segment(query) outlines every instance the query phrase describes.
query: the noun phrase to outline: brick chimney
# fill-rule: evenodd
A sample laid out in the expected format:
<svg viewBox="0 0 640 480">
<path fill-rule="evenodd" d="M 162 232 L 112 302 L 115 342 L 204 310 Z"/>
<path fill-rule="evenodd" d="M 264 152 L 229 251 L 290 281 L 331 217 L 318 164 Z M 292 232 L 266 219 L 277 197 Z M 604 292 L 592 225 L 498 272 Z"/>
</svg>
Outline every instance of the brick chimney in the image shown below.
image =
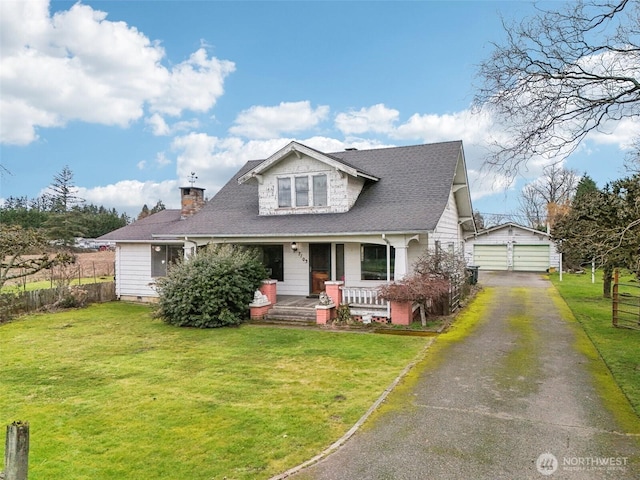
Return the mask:
<svg viewBox="0 0 640 480">
<path fill-rule="evenodd" d="M 181 187 L 181 219 L 187 218 L 198 212 L 205 204 L 204 193 L 204 188 L 189 186 L 191 187 Z"/>
</svg>

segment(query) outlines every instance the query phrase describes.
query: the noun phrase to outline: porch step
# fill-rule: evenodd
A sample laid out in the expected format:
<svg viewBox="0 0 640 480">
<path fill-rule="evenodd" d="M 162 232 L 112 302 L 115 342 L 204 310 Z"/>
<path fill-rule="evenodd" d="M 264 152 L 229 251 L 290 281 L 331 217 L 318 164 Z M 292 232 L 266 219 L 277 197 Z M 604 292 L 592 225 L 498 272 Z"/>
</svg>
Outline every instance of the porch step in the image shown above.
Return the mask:
<svg viewBox="0 0 640 480">
<path fill-rule="evenodd" d="M 316 325 L 316 313 L 315 308 L 292 306 L 281 306 L 277 305 L 270 309 L 264 321 L 269 323 L 273 323 L 295 325 Z"/>
</svg>

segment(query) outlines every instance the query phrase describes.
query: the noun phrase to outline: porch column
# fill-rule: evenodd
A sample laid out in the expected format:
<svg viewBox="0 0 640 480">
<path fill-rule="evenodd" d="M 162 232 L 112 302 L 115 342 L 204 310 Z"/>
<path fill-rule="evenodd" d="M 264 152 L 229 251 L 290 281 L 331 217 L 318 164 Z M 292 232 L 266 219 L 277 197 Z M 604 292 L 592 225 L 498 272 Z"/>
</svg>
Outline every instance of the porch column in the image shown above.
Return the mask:
<svg viewBox="0 0 640 480">
<path fill-rule="evenodd" d="M 261 293 L 266 296 L 271 305 L 275 305 L 277 302 L 277 280 L 269 279 L 267 280 L 263 280 L 261 285 L 259 289 Z"/>
<path fill-rule="evenodd" d="M 187 260 L 192 257 L 195 253 L 197 248 L 197 243 L 192 241 L 185 238 L 183 245 L 183 260 Z"/>
<path fill-rule="evenodd" d="M 334 305 L 338 306 L 342 304 L 342 291 L 339 289 L 344 285 L 344 281 L 325 281 L 325 289 L 327 296 L 329 296 Z"/>
<path fill-rule="evenodd" d="M 397 281 L 402 280 L 408 273 L 408 245 L 396 246 L 394 244 L 395 250 L 395 257 L 394 280 Z"/>
</svg>

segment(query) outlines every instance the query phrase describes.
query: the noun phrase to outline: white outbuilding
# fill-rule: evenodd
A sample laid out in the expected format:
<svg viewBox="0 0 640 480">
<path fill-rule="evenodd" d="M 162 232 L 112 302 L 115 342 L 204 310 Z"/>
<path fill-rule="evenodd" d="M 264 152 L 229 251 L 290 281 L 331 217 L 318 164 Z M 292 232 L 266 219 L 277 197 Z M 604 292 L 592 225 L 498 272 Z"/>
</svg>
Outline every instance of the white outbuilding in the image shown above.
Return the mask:
<svg viewBox="0 0 640 480">
<path fill-rule="evenodd" d="M 501 225 L 482 230 L 465 238 L 465 257 L 468 264 L 472 266 L 477 266 L 480 270 L 525 271 L 545 272 L 550 268 L 559 268 L 559 255 L 549 233 L 512 223 Z"/>
</svg>

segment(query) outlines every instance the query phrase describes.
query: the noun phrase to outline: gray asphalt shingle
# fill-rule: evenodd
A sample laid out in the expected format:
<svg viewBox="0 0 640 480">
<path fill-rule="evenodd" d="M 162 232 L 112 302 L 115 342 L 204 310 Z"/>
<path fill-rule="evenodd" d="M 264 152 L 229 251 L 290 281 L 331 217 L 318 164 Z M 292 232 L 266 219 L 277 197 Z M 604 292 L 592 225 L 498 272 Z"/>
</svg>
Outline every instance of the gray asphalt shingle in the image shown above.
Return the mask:
<svg viewBox="0 0 640 480">
<path fill-rule="evenodd" d="M 380 179 L 376 182 L 368 182 L 354 205 L 348 212 L 329 214 L 302 214 L 263 216 L 258 215 L 258 186 L 253 182 L 238 184 L 237 179 L 263 161 L 249 161 L 240 170 L 204 207 L 201 211 L 189 218 L 182 220 L 167 216 L 153 224 L 154 232 L 149 222 L 137 227 L 138 222 L 111 233 L 101 238 L 118 240 L 149 239 L 149 234 L 182 236 L 189 235 L 235 236 L 361 233 L 426 232 L 434 230 L 446 206 L 453 182 L 457 164 L 462 154 L 462 141 L 454 141 L 432 144 L 378 149 L 335 152 L 328 155 Z M 143 237 L 135 239 L 136 231 L 145 232 Z"/>
</svg>

